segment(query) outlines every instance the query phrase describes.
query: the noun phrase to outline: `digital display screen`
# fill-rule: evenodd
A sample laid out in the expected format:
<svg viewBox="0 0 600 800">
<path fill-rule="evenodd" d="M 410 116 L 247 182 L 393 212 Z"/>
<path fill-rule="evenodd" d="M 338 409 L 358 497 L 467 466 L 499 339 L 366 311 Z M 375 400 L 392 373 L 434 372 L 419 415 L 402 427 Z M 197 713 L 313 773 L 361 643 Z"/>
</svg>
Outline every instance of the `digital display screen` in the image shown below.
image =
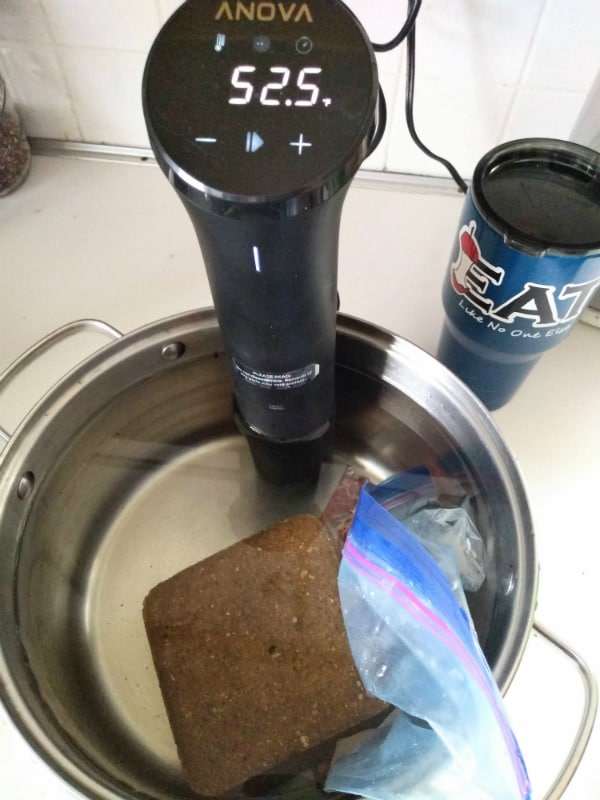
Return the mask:
<svg viewBox="0 0 600 800">
<path fill-rule="evenodd" d="M 144 80 L 144 109 L 151 137 L 168 164 L 187 180 L 217 197 L 262 199 L 284 197 L 322 181 L 354 157 L 372 126 L 377 95 L 377 76 L 373 52 L 364 31 L 346 7 L 336 0 L 310 0 L 306 2 L 261 2 L 226 0 L 192 0 L 177 10 L 159 34 L 149 54 Z"/>
</svg>

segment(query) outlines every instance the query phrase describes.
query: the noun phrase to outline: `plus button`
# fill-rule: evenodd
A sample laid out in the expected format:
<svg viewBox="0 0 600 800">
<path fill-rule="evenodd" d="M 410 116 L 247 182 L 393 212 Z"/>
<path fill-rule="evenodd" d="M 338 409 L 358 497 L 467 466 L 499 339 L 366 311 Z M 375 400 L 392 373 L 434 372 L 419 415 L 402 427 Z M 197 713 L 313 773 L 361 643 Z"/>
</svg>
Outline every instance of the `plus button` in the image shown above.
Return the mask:
<svg viewBox="0 0 600 800">
<path fill-rule="evenodd" d="M 288 143 L 293 147 L 296 147 L 300 156 L 302 153 L 304 148 L 308 148 L 312 147 L 312 143 L 308 142 L 304 139 L 302 132 L 299 136 L 297 141 L 292 142 Z"/>
</svg>

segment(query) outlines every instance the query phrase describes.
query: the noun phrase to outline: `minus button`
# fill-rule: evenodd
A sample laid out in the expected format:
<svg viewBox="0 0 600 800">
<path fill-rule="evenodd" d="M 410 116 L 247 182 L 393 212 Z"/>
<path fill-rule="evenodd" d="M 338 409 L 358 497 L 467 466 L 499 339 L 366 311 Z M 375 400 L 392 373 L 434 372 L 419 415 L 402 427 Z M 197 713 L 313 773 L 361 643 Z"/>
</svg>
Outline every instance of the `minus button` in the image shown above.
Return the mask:
<svg viewBox="0 0 600 800">
<path fill-rule="evenodd" d="M 196 136 L 195 141 L 199 143 L 216 143 L 217 141 L 218 140 L 214 137 L 197 137 Z"/>
</svg>

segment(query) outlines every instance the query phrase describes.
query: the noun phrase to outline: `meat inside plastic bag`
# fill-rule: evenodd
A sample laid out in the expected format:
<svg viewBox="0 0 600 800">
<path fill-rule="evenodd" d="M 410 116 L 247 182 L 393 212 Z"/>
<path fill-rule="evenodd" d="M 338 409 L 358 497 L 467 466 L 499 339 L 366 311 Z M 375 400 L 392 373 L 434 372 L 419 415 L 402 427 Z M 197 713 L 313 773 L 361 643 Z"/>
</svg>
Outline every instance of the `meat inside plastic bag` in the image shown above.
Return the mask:
<svg viewBox="0 0 600 800">
<path fill-rule="evenodd" d="M 404 473 L 378 486 L 368 484 L 362 489 L 353 522 L 345 543 L 338 581 L 343 614 L 352 653 L 367 692 L 389 703 L 395 709 L 378 729 L 366 736 L 355 749 L 334 761 L 327 778 L 326 790 L 348 792 L 376 800 L 524 800 L 530 797 L 530 787 L 522 756 L 505 714 L 502 698 L 477 640 L 461 584 L 477 589 L 485 577 L 484 546 L 464 506 L 455 510 L 440 508 L 430 476 L 425 470 Z"/>
</svg>

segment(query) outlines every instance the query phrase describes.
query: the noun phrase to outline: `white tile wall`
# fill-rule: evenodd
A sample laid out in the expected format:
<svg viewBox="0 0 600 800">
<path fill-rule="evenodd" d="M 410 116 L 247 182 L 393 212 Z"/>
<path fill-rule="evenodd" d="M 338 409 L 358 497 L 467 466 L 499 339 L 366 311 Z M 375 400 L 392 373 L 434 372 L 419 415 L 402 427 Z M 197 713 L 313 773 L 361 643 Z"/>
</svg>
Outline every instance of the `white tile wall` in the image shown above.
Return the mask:
<svg viewBox="0 0 600 800">
<path fill-rule="evenodd" d="M 600 68 L 600 0 L 423 0 L 417 31 L 417 67 L 415 118 L 418 133 L 430 148 L 453 161 L 465 177 L 469 177 L 479 156 L 500 141 L 526 136 L 569 137 L 586 96 Z M 140 97 L 141 76 L 148 48 L 161 25 L 181 2 L 178 0 L 0 0 L 0 70 L 32 136 L 147 147 Z M 421 153 L 409 138 L 404 118 L 405 51 L 404 47 L 378 57 L 381 81 L 388 102 L 389 122 L 384 141 L 365 165 L 372 169 L 435 175 L 446 175 L 444 168 Z M 394 0 L 346 0 L 374 41 L 387 41 L 401 25 L 406 12 L 405 3 Z"/>
</svg>

